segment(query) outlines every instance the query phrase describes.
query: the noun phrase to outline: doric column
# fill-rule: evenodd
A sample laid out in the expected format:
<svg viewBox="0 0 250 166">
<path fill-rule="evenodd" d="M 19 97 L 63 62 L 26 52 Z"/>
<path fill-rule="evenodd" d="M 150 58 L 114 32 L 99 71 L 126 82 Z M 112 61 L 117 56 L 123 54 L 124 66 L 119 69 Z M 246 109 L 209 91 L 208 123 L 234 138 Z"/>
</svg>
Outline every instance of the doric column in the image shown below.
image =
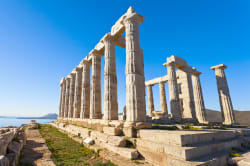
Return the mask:
<svg viewBox="0 0 250 166">
<path fill-rule="evenodd" d="M 224 70 L 227 66 L 223 64 L 219 64 L 221 65 L 214 66 L 210 68 L 215 71 L 216 78 L 217 82 L 217 85 L 220 102 L 221 109 L 222 115 L 224 122 L 225 125 L 231 125 L 235 123 L 236 123 L 235 118 L 234 112 L 231 99 L 227 82 Z"/>
<path fill-rule="evenodd" d="M 82 62 L 82 69 L 83 67 L 82 76 L 82 88 L 81 107 L 81 111 L 80 118 L 84 119 L 89 118 L 90 106 L 90 63 L 86 60 L 84 59 Z"/>
<path fill-rule="evenodd" d="M 92 52 L 91 56 L 92 58 L 92 71 L 91 86 L 90 103 L 90 119 L 100 119 L 102 118 L 101 103 L 101 55 L 95 52 Z"/>
<path fill-rule="evenodd" d="M 66 80 L 65 89 L 65 93 L 64 108 L 64 118 L 68 118 L 68 114 L 69 100 L 69 96 L 70 82 L 70 77 L 67 77 Z"/>
<path fill-rule="evenodd" d="M 117 120 L 118 118 L 118 112 L 117 93 L 117 83 L 116 66 L 115 47 L 115 45 L 112 37 L 109 32 L 108 34 L 106 34 L 103 40 L 105 47 L 105 57 L 104 76 L 104 116 L 103 118 L 107 120 Z"/>
<path fill-rule="evenodd" d="M 178 71 L 179 80 L 181 84 L 181 95 L 183 102 L 183 107 L 182 118 L 186 118 L 190 119 L 197 120 L 195 112 L 194 97 L 193 92 L 192 81 L 190 72 L 187 71 L 184 66 L 184 68 L 179 70 Z M 180 95 L 180 90 L 179 93 Z"/>
<path fill-rule="evenodd" d="M 196 113 L 196 117 L 199 123 L 207 123 L 206 119 L 206 115 L 204 103 L 202 91 L 200 80 L 200 76 L 201 72 L 196 71 L 192 73 L 192 80 L 194 93 L 195 109 Z"/>
<path fill-rule="evenodd" d="M 74 101 L 75 85 L 75 79 L 76 75 L 75 73 L 71 73 L 70 76 L 71 76 L 70 78 L 70 82 L 69 97 L 69 101 L 68 114 L 68 118 L 73 118 L 73 107 Z"/>
<path fill-rule="evenodd" d="M 160 98 L 161 112 L 166 113 L 166 115 L 168 115 L 167 104 L 166 100 L 165 87 L 165 82 L 160 82 L 159 85 Z"/>
<path fill-rule="evenodd" d="M 182 117 L 180 108 L 180 104 L 178 88 L 177 83 L 175 67 L 175 63 L 173 62 L 167 62 L 165 65 L 167 66 L 168 74 L 168 83 L 169 87 L 170 103 L 171 111 L 173 119 L 174 119 L 178 122 L 181 121 Z"/>
<path fill-rule="evenodd" d="M 64 99 L 65 93 L 64 95 L 65 91 L 65 78 L 62 78 L 60 84 L 61 91 L 60 92 L 60 97 L 59 112 L 59 116 L 60 118 L 64 117 L 64 109 L 63 111 L 64 107 Z"/>
<path fill-rule="evenodd" d="M 154 116 L 152 114 L 154 110 L 154 103 L 153 94 L 152 85 L 148 85 L 147 87 L 148 93 L 148 103 L 149 117 L 150 117 Z"/>
<path fill-rule="evenodd" d="M 74 100 L 74 104 L 73 105 L 74 111 L 73 118 L 80 118 L 81 106 L 81 98 L 82 82 L 82 67 L 78 67 L 74 70 L 76 71 L 75 86 Z"/>
<path fill-rule="evenodd" d="M 136 13 L 134 9 L 131 6 L 128 10 L 126 19 L 124 20 L 126 36 L 126 111 L 127 115 L 126 117 L 126 121 L 131 122 L 141 121 L 145 121 L 146 117 L 145 94 L 145 88 L 144 65 L 144 61 L 142 51 L 140 48 L 139 35 L 139 26 L 144 20 L 144 18 L 140 15 Z"/>
</svg>

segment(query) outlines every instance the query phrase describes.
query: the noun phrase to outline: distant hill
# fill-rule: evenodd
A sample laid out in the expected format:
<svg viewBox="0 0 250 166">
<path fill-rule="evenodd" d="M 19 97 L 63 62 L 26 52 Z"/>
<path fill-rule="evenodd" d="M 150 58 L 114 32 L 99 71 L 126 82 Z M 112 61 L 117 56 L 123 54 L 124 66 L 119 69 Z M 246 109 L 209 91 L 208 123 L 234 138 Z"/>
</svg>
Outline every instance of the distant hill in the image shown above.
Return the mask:
<svg viewBox="0 0 250 166">
<path fill-rule="evenodd" d="M 236 122 L 242 125 L 245 125 L 250 126 L 250 111 L 239 111 L 235 110 L 235 112 Z M 222 122 L 222 119 L 221 112 L 214 110 L 207 109 L 206 111 L 207 119 L 208 121 L 213 122 Z"/>
<path fill-rule="evenodd" d="M 57 119 L 58 115 L 55 113 L 50 113 L 43 116 L 39 117 L 17 117 L 17 119 Z"/>
</svg>

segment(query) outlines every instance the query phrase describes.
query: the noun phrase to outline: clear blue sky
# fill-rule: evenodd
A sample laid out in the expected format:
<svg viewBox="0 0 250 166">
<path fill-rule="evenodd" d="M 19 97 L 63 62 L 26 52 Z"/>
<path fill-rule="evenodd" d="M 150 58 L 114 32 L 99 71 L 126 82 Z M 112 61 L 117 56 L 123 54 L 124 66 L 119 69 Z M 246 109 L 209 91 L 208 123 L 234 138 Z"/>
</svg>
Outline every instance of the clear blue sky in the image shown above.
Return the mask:
<svg viewBox="0 0 250 166">
<path fill-rule="evenodd" d="M 211 0 L 207 1 L 201 0 L 160 0 L 128 0 L 124 1 L 112 0 L 71 0 L 0 0 L 0 103 L 0 115 L 33 116 L 37 116 L 53 112 L 58 112 L 59 94 L 59 82 L 61 78 L 69 74 L 74 67 L 81 61 L 96 44 L 105 33 L 110 32 L 111 27 L 120 16 L 127 11 L 129 6 L 133 6 L 135 10 L 146 18 L 144 23 L 140 27 L 140 34 L 141 46 L 144 51 L 145 73 L 146 80 L 165 75 L 167 71 L 162 65 L 171 54 L 185 58 L 188 63 L 202 72 L 201 79 L 205 103 L 205 107 L 220 110 L 214 72 L 209 67 L 222 63 L 228 65 L 226 72 L 234 108 L 240 110 L 250 110 L 250 39 L 250 0 Z M 125 50 L 116 46 L 118 83 L 119 110 L 121 111 L 125 103 Z M 160 109 L 158 86 L 154 86 L 155 109 Z M 103 74 L 102 76 L 102 87 L 103 85 Z M 168 100 L 168 90 L 166 90 Z"/>
</svg>

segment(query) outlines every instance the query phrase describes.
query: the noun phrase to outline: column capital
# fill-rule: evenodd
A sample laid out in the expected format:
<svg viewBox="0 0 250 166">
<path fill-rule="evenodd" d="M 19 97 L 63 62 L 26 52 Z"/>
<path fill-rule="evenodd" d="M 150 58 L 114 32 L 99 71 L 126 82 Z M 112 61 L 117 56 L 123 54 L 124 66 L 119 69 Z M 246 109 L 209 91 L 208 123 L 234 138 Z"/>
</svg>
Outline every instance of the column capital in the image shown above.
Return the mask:
<svg viewBox="0 0 250 166">
<path fill-rule="evenodd" d="M 142 23 L 145 19 L 144 17 L 136 12 L 133 7 L 130 6 L 128 10 L 127 11 L 125 20 L 124 18 L 124 22 L 125 24 L 130 23 L 128 24 L 138 23 L 138 25 Z"/>
<path fill-rule="evenodd" d="M 103 56 L 103 53 L 100 52 L 94 49 L 92 50 L 91 50 L 89 54 L 90 54 L 90 57 L 96 56 L 100 57 Z"/>
<path fill-rule="evenodd" d="M 82 67 L 76 67 L 75 70 L 77 72 L 82 72 L 83 68 L 82 70 Z"/>
<path fill-rule="evenodd" d="M 60 86 L 62 86 L 66 79 L 63 77 L 60 81 Z"/>
<path fill-rule="evenodd" d="M 222 70 L 227 68 L 228 67 L 224 64 L 218 64 L 220 65 L 212 66 L 211 68 L 212 70 L 221 69 L 222 69 Z"/>
<path fill-rule="evenodd" d="M 201 73 L 202 75 L 202 73 L 198 71 L 194 71 L 193 73 L 192 71 L 192 75 L 196 76 L 200 76 Z"/>
<path fill-rule="evenodd" d="M 167 62 L 162 65 L 165 66 L 167 67 L 170 66 L 175 66 L 175 62 L 171 61 L 169 62 Z"/>
<path fill-rule="evenodd" d="M 110 32 L 108 34 L 107 32 L 101 40 L 103 43 L 108 42 L 112 42 L 114 40 L 114 36 L 112 36 Z"/>
</svg>

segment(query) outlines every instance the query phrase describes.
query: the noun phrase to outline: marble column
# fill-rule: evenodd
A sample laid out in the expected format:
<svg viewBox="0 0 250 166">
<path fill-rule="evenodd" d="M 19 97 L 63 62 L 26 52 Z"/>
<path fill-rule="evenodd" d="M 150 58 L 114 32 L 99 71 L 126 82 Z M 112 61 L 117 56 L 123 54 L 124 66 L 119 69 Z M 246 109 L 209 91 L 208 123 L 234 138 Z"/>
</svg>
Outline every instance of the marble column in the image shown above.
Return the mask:
<svg viewBox="0 0 250 166">
<path fill-rule="evenodd" d="M 67 77 L 66 80 L 65 89 L 65 93 L 64 108 L 64 118 L 68 118 L 68 114 L 69 100 L 69 96 L 70 82 L 70 77 Z"/>
<path fill-rule="evenodd" d="M 75 85 L 75 79 L 76 75 L 75 73 L 71 73 L 70 75 L 71 77 L 70 76 L 70 81 L 69 96 L 69 101 L 68 114 L 68 118 L 73 118 L 73 107 L 74 101 Z"/>
<path fill-rule="evenodd" d="M 81 98 L 82 82 L 82 67 L 78 67 L 74 70 L 76 71 L 75 86 L 74 101 L 73 107 L 74 111 L 73 118 L 80 118 L 81 106 Z"/>
<path fill-rule="evenodd" d="M 109 32 L 108 34 L 106 34 L 103 41 L 105 46 L 105 57 L 104 76 L 104 115 L 103 119 L 108 120 L 117 120 L 118 118 L 118 112 L 117 93 L 117 81 L 116 66 L 115 47 L 115 45 L 112 37 Z"/>
<path fill-rule="evenodd" d="M 140 47 L 139 36 L 139 26 L 144 20 L 143 16 L 136 13 L 134 9 L 131 6 L 128 10 L 126 19 L 124 21 L 126 36 L 126 70 L 125 68 L 126 74 L 126 121 L 131 122 L 142 121 L 146 121 L 146 114 L 145 95 L 145 91 L 144 62 L 143 55 L 142 51 Z"/>
<path fill-rule="evenodd" d="M 181 82 L 182 91 L 181 94 L 183 101 L 183 109 L 184 107 L 182 114 L 182 118 L 192 119 L 196 121 L 197 121 L 195 110 L 194 97 L 193 92 L 192 81 L 190 72 L 187 71 L 184 66 L 183 70 L 178 70 L 179 81 Z"/>
<path fill-rule="evenodd" d="M 167 113 L 165 114 L 168 115 L 167 104 L 166 100 L 165 87 L 165 82 L 160 82 L 159 85 L 160 99 L 161 112 L 163 113 Z"/>
<path fill-rule="evenodd" d="M 221 65 L 214 66 L 210 68 L 215 71 L 216 78 L 219 97 L 221 109 L 222 115 L 224 122 L 222 122 L 226 125 L 231 125 L 236 123 L 235 118 L 233 107 L 230 95 L 227 81 L 226 76 L 224 70 L 225 68 L 226 70 L 227 66 L 223 64 L 219 64 Z"/>
<path fill-rule="evenodd" d="M 59 117 L 62 118 L 64 117 L 64 104 L 65 90 L 65 78 L 62 78 L 61 82 L 60 83 L 61 92 L 60 94 L 60 98 L 59 113 Z"/>
<path fill-rule="evenodd" d="M 168 62 L 164 65 L 166 65 L 168 72 L 168 83 L 169 87 L 170 103 L 172 118 L 178 122 L 180 122 L 182 119 L 181 111 L 180 106 L 179 94 L 178 89 L 177 81 L 176 77 L 175 64 L 174 62 Z"/>
<path fill-rule="evenodd" d="M 90 119 L 100 119 L 102 118 L 101 103 L 101 55 L 100 55 L 97 53 L 93 52 L 91 55 L 92 59 L 92 72 L 91 85 L 90 102 Z"/>
<path fill-rule="evenodd" d="M 154 85 L 149 85 L 147 86 L 148 94 L 148 103 L 149 117 L 150 117 L 154 116 L 152 115 L 154 110 L 154 104 L 153 93 L 152 86 Z"/>
<path fill-rule="evenodd" d="M 81 109 L 80 118 L 84 119 L 89 118 L 90 110 L 90 64 L 87 60 L 83 60 L 82 63 L 82 69 L 83 67 L 82 76 L 82 86 L 81 103 Z"/>
<path fill-rule="evenodd" d="M 196 71 L 192 73 L 192 79 L 194 94 L 195 107 L 196 117 L 199 123 L 209 123 L 206 120 L 206 115 L 204 103 L 202 91 L 200 80 L 200 76 L 201 72 Z"/>
</svg>

